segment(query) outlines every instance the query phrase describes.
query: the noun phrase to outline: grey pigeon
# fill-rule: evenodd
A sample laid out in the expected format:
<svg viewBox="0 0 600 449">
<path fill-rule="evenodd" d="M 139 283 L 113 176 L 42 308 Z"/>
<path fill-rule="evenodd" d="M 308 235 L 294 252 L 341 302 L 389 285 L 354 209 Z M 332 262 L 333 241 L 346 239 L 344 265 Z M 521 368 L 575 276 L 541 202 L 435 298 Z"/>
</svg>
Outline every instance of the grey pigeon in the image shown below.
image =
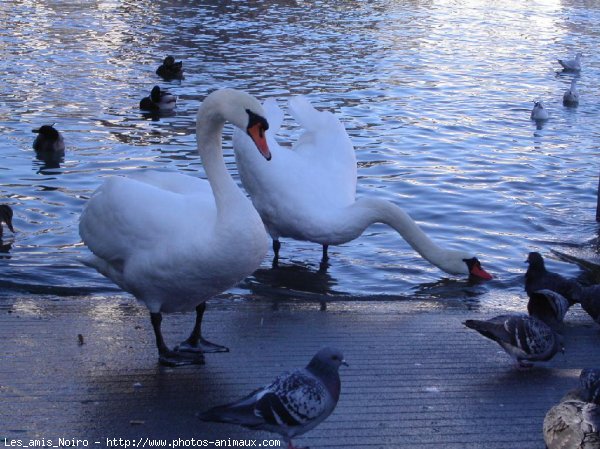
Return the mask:
<svg viewBox="0 0 600 449">
<path fill-rule="evenodd" d="M 523 314 L 505 314 L 486 320 L 466 320 L 463 324 L 498 343 L 510 356 L 514 358 L 520 367 L 531 367 L 533 362 L 550 360 L 558 350 L 564 350 L 562 343 L 562 337 L 540 319 Z"/>
<path fill-rule="evenodd" d="M 303 434 L 317 426 L 331 414 L 336 406 L 340 395 L 341 385 L 338 370 L 341 365 L 347 365 L 340 350 L 325 348 L 319 351 L 305 368 L 281 374 L 269 385 L 254 391 L 240 400 L 226 405 L 215 407 L 199 415 L 201 420 L 237 424 L 251 429 L 264 430 L 281 435 L 288 445 L 288 449 L 294 449 L 291 439 Z"/>
<path fill-rule="evenodd" d="M 545 416 L 543 426 L 543 435 L 548 449 L 600 449 L 600 407 L 598 403 L 600 399 L 600 369 L 585 369 L 580 372 L 579 383 L 579 388 L 570 392 L 562 399 L 560 403 L 552 407 Z"/>
<path fill-rule="evenodd" d="M 537 252 L 530 252 L 526 261 L 529 265 L 525 275 L 525 290 L 529 296 L 534 292 L 545 289 L 553 291 L 568 299 L 570 306 L 578 302 L 581 286 L 575 279 L 568 279 L 557 273 L 551 272 L 546 269 L 543 257 Z"/>
<path fill-rule="evenodd" d="M 547 449 L 600 449 L 600 435 L 598 431 L 600 428 L 600 408 L 597 404 L 574 400 L 567 400 L 552 407 L 547 413 L 544 419 L 543 426 L 543 434 Z"/>
<path fill-rule="evenodd" d="M 600 324 L 600 284 L 592 285 L 593 286 L 582 287 L 579 296 L 579 301 L 582 307 L 590 316 L 593 320 Z"/>
<path fill-rule="evenodd" d="M 533 292 L 529 295 L 529 301 L 527 305 L 527 308 L 529 315 L 540 319 L 554 329 L 556 329 L 563 321 L 565 315 L 570 305 L 566 298 L 559 294 L 551 290 L 544 289 Z"/>
</svg>

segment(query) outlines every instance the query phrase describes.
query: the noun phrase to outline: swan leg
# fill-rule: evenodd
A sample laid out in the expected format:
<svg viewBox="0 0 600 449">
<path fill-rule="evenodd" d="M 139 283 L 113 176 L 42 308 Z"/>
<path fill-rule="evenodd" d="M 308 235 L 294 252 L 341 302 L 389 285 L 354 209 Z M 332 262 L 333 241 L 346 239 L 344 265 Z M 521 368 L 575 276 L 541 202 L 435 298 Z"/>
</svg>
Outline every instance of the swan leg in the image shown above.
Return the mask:
<svg viewBox="0 0 600 449">
<path fill-rule="evenodd" d="M 319 272 L 323 273 L 327 271 L 327 269 L 329 266 L 328 259 L 329 261 L 328 250 L 328 245 L 324 244 L 323 247 L 322 257 L 321 261 L 319 265 Z"/>
<path fill-rule="evenodd" d="M 276 268 L 278 267 L 279 257 L 279 252 L 281 245 L 280 241 L 276 239 L 274 239 L 272 244 L 274 255 L 272 263 L 272 268 Z"/>
<path fill-rule="evenodd" d="M 166 345 L 163 338 L 161 329 L 162 317 L 162 313 L 150 313 L 151 317 L 151 321 L 154 331 L 156 339 L 156 343 L 159 354 L 159 364 L 172 367 L 198 364 L 204 364 L 204 356 L 201 354 L 183 354 L 169 349 Z"/>
<path fill-rule="evenodd" d="M 189 337 L 174 349 L 179 352 L 202 353 L 229 352 L 227 347 L 215 344 L 208 341 L 202 337 L 201 326 L 204 313 L 206 309 L 206 303 L 204 302 L 196 307 L 196 318 L 195 325 Z"/>
</svg>

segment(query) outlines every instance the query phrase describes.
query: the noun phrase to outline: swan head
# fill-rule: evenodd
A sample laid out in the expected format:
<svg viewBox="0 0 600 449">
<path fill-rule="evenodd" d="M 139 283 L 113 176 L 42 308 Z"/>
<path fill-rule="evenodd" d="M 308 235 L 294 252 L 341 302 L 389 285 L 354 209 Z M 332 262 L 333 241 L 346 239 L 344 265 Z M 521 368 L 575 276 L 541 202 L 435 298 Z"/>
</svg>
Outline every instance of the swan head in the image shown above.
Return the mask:
<svg viewBox="0 0 600 449">
<path fill-rule="evenodd" d="M 232 89 L 220 89 L 209 94 L 202 104 L 198 112 L 197 121 L 199 126 L 207 119 L 208 126 L 214 126 L 213 121 L 228 121 L 241 130 L 245 132 L 252 140 L 263 157 L 267 160 L 271 160 L 271 153 L 268 146 L 266 138 L 266 131 L 269 127 L 264 109 L 258 100 L 254 97 L 244 92 Z"/>
<path fill-rule="evenodd" d="M 466 264 L 468 271 L 469 275 L 479 279 L 487 280 L 491 280 L 493 278 L 492 275 L 487 272 L 482 266 L 480 262 L 475 256 L 471 258 L 466 258 L 461 260 Z"/>
</svg>

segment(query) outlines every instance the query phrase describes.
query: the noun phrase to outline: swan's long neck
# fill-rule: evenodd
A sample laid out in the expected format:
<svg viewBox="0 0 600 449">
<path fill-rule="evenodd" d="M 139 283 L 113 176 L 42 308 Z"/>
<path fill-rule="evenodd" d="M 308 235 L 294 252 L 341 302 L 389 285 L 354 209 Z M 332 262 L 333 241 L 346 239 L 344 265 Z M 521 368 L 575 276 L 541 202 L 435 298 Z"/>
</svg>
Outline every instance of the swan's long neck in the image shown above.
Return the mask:
<svg viewBox="0 0 600 449">
<path fill-rule="evenodd" d="M 407 213 L 396 205 L 386 200 L 364 198 L 357 200 L 355 204 L 349 208 L 350 215 L 349 219 L 361 228 L 360 233 L 372 223 L 382 223 L 388 225 L 397 231 L 407 243 L 425 259 L 442 270 L 452 274 L 468 274 L 468 268 L 463 259 L 470 257 L 462 252 L 444 249 L 431 240 Z"/>
<path fill-rule="evenodd" d="M 236 199 L 241 200 L 246 200 L 245 196 L 239 188 L 227 170 L 223 156 L 222 145 L 222 131 L 226 120 L 220 115 L 211 111 L 207 111 L 201 108 L 198 114 L 197 123 L 197 141 L 198 149 L 206 174 L 214 195 L 218 212 L 222 212 L 223 207 L 225 203 Z"/>
</svg>

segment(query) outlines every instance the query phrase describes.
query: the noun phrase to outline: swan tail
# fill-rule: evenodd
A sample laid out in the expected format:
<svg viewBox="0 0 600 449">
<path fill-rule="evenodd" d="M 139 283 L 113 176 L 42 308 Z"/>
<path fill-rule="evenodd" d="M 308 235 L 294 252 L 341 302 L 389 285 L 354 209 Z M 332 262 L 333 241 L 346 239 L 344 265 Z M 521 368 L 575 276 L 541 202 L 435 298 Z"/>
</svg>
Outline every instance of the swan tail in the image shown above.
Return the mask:
<svg viewBox="0 0 600 449">
<path fill-rule="evenodd" d="M 84 265 L 94 269 L 107 278 L 111 280 L 116 284 L 122 289 L 127 291 L 124 278 L 122 269 L 120 269 L 101 258 L 93 254 L 88 256 L 77 259 Z"/>
<path fill-rule="evenodd" d="M 308 131 L 316 131 L 322 127 L 322 113 L 315 109 L 305 96 L 294 96 L 289 101 L 289 109 L 291 114 L 294 118 L 302 127 Z"/>
</svg>

